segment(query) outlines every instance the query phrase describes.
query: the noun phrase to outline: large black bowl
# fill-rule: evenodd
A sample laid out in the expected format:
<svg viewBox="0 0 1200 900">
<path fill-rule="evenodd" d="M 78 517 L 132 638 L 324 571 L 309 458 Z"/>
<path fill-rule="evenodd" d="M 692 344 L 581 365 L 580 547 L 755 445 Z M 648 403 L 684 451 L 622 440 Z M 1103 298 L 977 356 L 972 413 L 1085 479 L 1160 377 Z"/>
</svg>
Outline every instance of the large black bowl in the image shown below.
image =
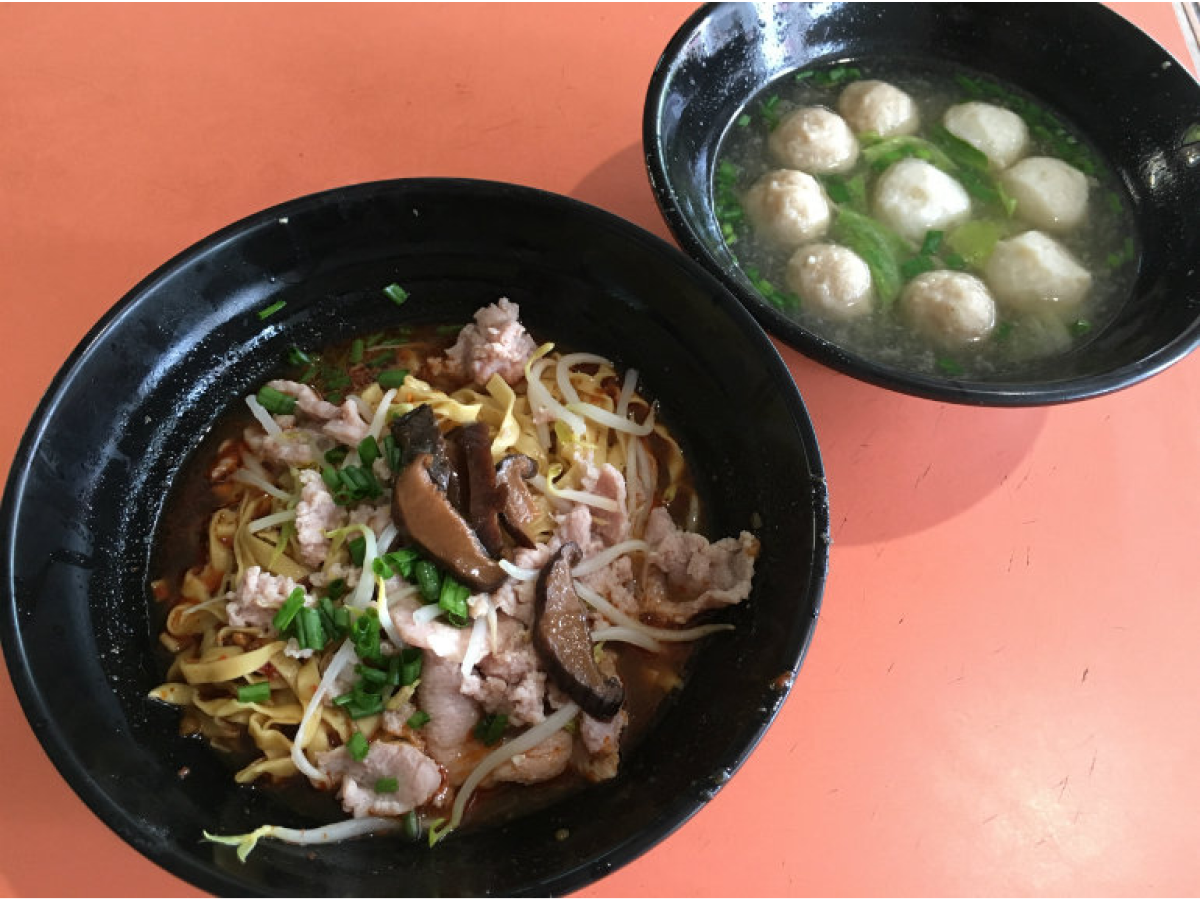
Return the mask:
<svg viewBox="0 0 1200 900">
<path fill-rule="evenodd" d="M 978 405 L 1024 406 L 1077 400 L 1110 392 L 1154 375 L 1190 352 L 1200 340 L 1200 142 L 1184 137 L 1200 120 L 1200 85 L 1159 45 L 1112 11 L 1093 4 L 833 3 L 720 4 L 705 6 L 687 20 L 668 44 L 652 76 L 645 105 L 643 142 L 651 185 L 667 224 L 686 251 L 718 276 L 766 328 L 805 354 L 840 371 L 875 384 L 924 397 Z M 984 72 L 1029 91 L 1083 130 L 1116 171 L 1131 196 L 1143 254 L 1133 291 L 1114 321 L 1076 351 L 1007 380 L 968 380 L 919 374 L 879 363 L 824 339 L 764 301 L 741 270 L 722 239 L 712 203 L 716 151 L 723 136 L 756 92 L 786 73 L 814 64 L 882 57 L 942 61 Z"/>
<path fill-rule="evenodd" d="M 458 895 L 559 893 L 577 888 L 637 856 L 684 822 L 728 779 L 767 729 L 801 663 L 815 624 L 827 563 L 828 510 L 821 461 L 808 416 L 790 375 L 760 328 L 714 279 L 668 244 L 601 210 L 532 189 L 456 179 L 372 183 L 306 197 L 252 216 L 199 243 L 145 279 L 99 322 L 57 374 L 17 452 L 3 500 L 3 650 L 19 696 L 36 734 L 64 777 L 95 812 L 137 850 L 203 889 L 224 894 Z M 229 848 L 201 842 L 201 832 L 244 833 L 264 823 L 313 825 L 266 792 L 234 786 L 230 771 L 198 741 L 176 737 L 177 713 L 145 699 L 161 678 L 146 574 L 166 494 L 200 439 L 227 407 L 277 369 L 291 344 L 313 347 L 400 322 L 459 322 L 502 295 L 514 299 L 534 336 L 609 355 L 638 369 L 691 459 L 716 533 L 752 528 L 763 540 L 753 597 L 731 614 L 737 630 L 709 640 L 700 652 L 702 663 L 613 781 L 506 824 L 459 835 L 435 848 L 379 836 L 315 850 L 264 841 L 243 865 Z M 379 289 L 395 280 L 412 294 L 401 308 L 385 300 Z M 287 306 L 265 321 L 256 312 L 281 299 Z"/>
</svg>

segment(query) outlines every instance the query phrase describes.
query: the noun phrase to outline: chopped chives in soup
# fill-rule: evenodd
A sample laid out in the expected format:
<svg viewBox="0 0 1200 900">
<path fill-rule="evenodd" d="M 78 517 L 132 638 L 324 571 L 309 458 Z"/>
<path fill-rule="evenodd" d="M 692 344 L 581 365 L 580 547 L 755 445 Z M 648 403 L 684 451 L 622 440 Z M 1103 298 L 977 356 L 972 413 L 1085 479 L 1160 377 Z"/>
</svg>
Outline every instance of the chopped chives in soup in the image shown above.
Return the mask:
<svg viewBox="0 0 1200 900">
<path fill-rule="evenodd" d="M 1113 317 L 1132 286 L 1138 255 L 1128 203 L 1113 173 L 1080 135 L 1049 109 L 1013 87 L 963 69 L 898 60 L 802 70 L 775 82 L 748 103 L 725 134 L 716 163 L 713 204 L 723 238 L 749 281 L 769 304 L 829 341 L 882 364 L 948 377 L 981 378 L 1012 375 L 1084 342 Z"/>
</svg>

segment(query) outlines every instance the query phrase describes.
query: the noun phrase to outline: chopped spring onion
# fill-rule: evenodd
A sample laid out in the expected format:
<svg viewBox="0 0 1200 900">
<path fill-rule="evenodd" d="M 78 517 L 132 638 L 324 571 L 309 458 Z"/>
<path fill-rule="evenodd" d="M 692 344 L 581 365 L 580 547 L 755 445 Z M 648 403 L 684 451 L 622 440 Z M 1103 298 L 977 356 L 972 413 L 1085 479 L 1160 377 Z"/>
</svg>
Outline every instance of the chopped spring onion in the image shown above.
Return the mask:
<svg viewBox="0 0 1200 900">
<path fill-rule="evenodd" d="M 374 833 L 397 830 L 403 827 L 402 821 L 394 818 L 366 817 L 345 820 L 328 825 L 307 829 L 296 829 L 270 825 L 265 825 L 248 834 L 225 836 L 203 832 L 204 838 L 210 842 L 236 846 L 238 859 L 244 862 L 261 838 L 272 838 L 288 843 L 300 845 L 313 845 L 335 843 L 351 838 Z"/>
<path fill-rule="evenodd" d="M 380 372 L 376 380 L 382 389 L 397 389 L 402 386 L 409 373 L 407 369 L 389 369 Z"/>
<path fill-rule="evenodd" d="M 349 540 L 346 544 L 352 563 L 361 568 L 364 562 L 366 551 L 366 542 L 364 537 L 360 536 Z"/>
<path fill-rule="evenodd" d="M 441 589 L 441 576 L 436 566 L 428 560 L 422 559 L 416 562 L 413 567 L 414 575 L 422 597 L 426 603 L 431 603 L 439 600 Z"/>
<path fill-rule="evenodd" d="M 237 690 L 237 698 L 238 702 L 248 704 L 261 704 L 266 702 L 270 699 L 271 693 L 270 683 L 267 681 L 256 682 L 256 683 L 239 686 Z"/>
<path fill-rule="evenodd" d="M 397 792 L 399 788 L 399 784 L 397 779 L 392 777 L 377 779 L 374 785 L 375 793 L 393 793 Z"/>
<path fill-rule="evenodd" d="M 351 634 L 358 657 L 363 660 L 377 662 L 381 660 L 381 645 L 380 641 L 381 627 L 379 619 L 373 607 L 356 618 L 352 623 Z"/>
<path fill-rule="evenodd" d="M 249 533 L 255 533 L 262 530 L 291 521 L 294 521 L 296 517 L 296 509 L 288 509 L 253 520 L 247 524 L 247 529 Z"/>
<path fill-rule="evenodd" d="M 306 598 L 304 589 L 296 586 L 274 616 L 272 623 L 277 631 L 281 632 L 289 627 L 299 611 L 304 605 Z"/>
<path fill-rule="evenodd" d="M 365 344 L 363 338 L 357 338 L 352 342 L 349 354 L 348 361 L 353 365 L 360 363 L 363 358 L 365 348 Z"/>
<path fill-rule="evenodd" d="M 474 737 L 486 746 L 493 746 L 502 738 L 508 723 L 508 716 L 502 713 L 486 715 L 479 720 L 473 730 Z"/>
<path fill-rule="evenodd" d="M 381 452 L 376 440 L 372 435 L 368 434 L 358 445 L 357 450 L 361 464 L 365 467 L 370 467 L 375 460 L 379 458 Z"/>
<path fill-rule="evenodd" d="M 345 461 L 349 452 L 349 448 L 344 445 L 339 445 L 323 453 L 324 460 L 331 466 L 337 466 Z"/>
<path fill-rule="evenodd" d="M 430 843 L 434 844 L 452 830 L 460 825 L 467 804 L 479 784 L 500 765 L 512 758 L 531 749 L 561 729 L 574 719 L 581 709 L 575 703 L 568 703 L 545 719 L 516 738 L 501 745 L 486 756 L 468 776 L 456 795 L 450 820 L 438 832 L 430 831 Z"/>
<path fill-rule="evenodd" d="M 418 648 L 404 648 L 393 658 L 398 660 L 398 686 L 405 687 L 414 684 L 419 678 L 421 674 L 423 663 L 422 651 Z"/>
<path fill-rule="evenodd" d="M 286 305 L 286 301 L 282 300 L 278 300 L 268 306 L 258 311 L 257 316 L 260 320 L 264 320 L 283 309 Z"/>
<path fill-rule="evenodd" d="M 408 292 L 403 289 L 398 283 L 392 283 L 383 288 L 383 293 L 393 302 L 398 305 L 403 304 L 408 298 Z"/>
<path fill-rule="evenodd" d="M 446 613 L 448 622 L 456 627 L 464 627 L 469 618 L 468 605 L 467 601 L 470 596 L 470 590 L 447 574 L 443 577 L 438 596 L 438 606 Z"/>
<path fill-rule="evenodd" d="M 268 385 L 263 385 L 256 394 L 256 398 L 262 407 L 269 413 L 273 415 L 290 415 L 294 413 L 297 402 L 295 398 Z"/>
<path fill-rule="evenodd" d="M 353 760 L 360 762 L 366 758 L 369 752 L 369 744 L 366 738 L 361 731 L 356 730 L 346 744 L 347 751 Z"/>
<path fill-rule="evenodd" d="M 343 670 L 356 659 L 353 640 L 346 639 L 334 655 L 316 688 L 306 705 L 292 745 L 291 759 L 298 770 L 318 784 L 324 784 L 328 777 L 309 762 L 303 751 L 303 747 L 309 739 L 309 725 L 322 707 L 322 702 Z M 254 847 L 252 843 L 247 852 Z"/>
<path fill-rule="evenodd" d="M 282 428 L 274 421 L 269 412 L 265 409 L 254 395 L 246 395 L 245 401 L 254 416 L 263 427 L 266 432 L 269 436 L 279 438 L 282 434 Z"/>
<path fill-rule="evenodd" d="M 432 719 L 429 714 L 423 710 L 418 710 L 409 717 L 406 723 L 411 729 L 419 730 Z"/>
<path fill-rule="evenodd" d="M 645 540 L 633 539 L 615 544 L 601 552 L 582 561 L 571 571 L 576 578 L 584 577 L 607 566 L 615 559 L 628 553 L 649 551 L 650 546 Z"/>
</svg>

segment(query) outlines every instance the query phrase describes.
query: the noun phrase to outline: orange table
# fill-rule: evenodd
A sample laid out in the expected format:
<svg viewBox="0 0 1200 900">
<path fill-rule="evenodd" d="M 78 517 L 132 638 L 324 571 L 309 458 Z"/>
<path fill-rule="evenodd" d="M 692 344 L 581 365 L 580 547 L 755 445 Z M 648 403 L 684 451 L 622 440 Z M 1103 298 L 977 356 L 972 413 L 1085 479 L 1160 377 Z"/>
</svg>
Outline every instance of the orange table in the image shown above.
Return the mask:
<svg viewBox="0 0 1200 900">
<path fill-rule="evenodd" d="M 831 483 L 835 542 L 825 604 L 810 656 L 777 722 L 753 757 L 712 803 L 670 839 L 582 895 L 693 895 L 1200 894 L 1195 815 L 1200 806 L 1200 597 L 1195 559 L 1200 498 L 1200 359 L 1193 357 L 1151 381 L 1110 397 L 1050 409 L 982 410 L 917 400 L 858 383 L 782 349 L 814 418 Z M 261 207 L 334 185 L 400 176 L 456 175 L 522 182 L 595 203 L 665 236 L 641 163 L 640 124 L 645 86 L 660 51 L 690 6 L 4 6 L 0 8 L 0 374 L 7 406 L 0 424 L 0 459 L 6 468 L 26 423 L 58 365 L 95 320 L 143 275 L 199 238 Z M 5 674 L 0 685 L 0 892 L 10 895 L 196 895 L 115 837 L 67 788 L 32 737 Z M 1169 4 L 1119 7 L 1183 60 L 1184 41 Z"/>
</svg>

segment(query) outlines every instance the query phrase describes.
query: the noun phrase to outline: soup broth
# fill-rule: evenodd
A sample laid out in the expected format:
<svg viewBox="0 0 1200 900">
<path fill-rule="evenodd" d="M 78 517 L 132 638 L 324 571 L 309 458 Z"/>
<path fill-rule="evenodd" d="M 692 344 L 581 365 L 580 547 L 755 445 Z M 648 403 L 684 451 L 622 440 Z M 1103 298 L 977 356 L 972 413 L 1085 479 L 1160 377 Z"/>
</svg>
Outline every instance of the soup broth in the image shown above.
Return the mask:
<svg viewBox="0 0 1200 900">
<path fill-rule="evenodd" d="M 1025 92 L 969 70 L 897 59 L 802 70 L 772 84 L 752 99 L 726 131 L 719 151 L 713 203 L 725 239 L 740 268 L 764 299 L 805 327 L 841 347 L 882 364 L 924 373 L 977 379 L 1003 378 L 1036 368 L 1038 361 L 1066 354 L 1098 333 L 1113 317 L 1133 286 L 1138 256 L 1128 202 L 1118 180 L 1080 133 Z M 930 336 L 905 315 L 900 297 L 914 279 L 933 269 L 974 274 L 995 294 L 988 265 L 997 242 L 1036 230 L 1005 186 L 1003 170 L 942 125 L 947 109 L 967 102 L 984 103 L 1017 113 L 1028 130 L 1028 143 L 1021 158 L 1049 157 L 1066 163 L 1086 179 L 1086 212 L 1080 224 L 1051 236 L 1091 278 L 1084 300 L 1077 305 L 1049 302 L 1022 303 L 1020 308 L 996 298 L 993 323 L 975 339 L 954 343 Z M 842 93 L 851 84 L 878 79 L 903 91 L 914 102 L 920 125 L 912 133 L 884 136 L 857 132 L 858 156 L 852 166 L 836 172 L 813 172 L 830 208 L 830 225 L 823 234 L 786 245 L 765 236 L 746 213 L 747 192 L 766 172 L 793 167 L 771 152 L 770 136 L 791 113 L 809 106 L 837 110 Z M 950 226 L 931 229 L 921 237 L 902 237 L 880 221 L 879 187 L 882 176 L 905 159 L 923 160 L 962 185 L 970 199 L 970 215 Z M 842 244 L 862 255 L 870 267 L 873 293 L 869 315 L 835 317 L 802 299 L 787 275 L 789 259 L 817 243 Z M 880 264 L 897 283 L 891 288 L 881 283 Z M 878 251 L 889 259 L 869 258 Z"/>
</svg>

